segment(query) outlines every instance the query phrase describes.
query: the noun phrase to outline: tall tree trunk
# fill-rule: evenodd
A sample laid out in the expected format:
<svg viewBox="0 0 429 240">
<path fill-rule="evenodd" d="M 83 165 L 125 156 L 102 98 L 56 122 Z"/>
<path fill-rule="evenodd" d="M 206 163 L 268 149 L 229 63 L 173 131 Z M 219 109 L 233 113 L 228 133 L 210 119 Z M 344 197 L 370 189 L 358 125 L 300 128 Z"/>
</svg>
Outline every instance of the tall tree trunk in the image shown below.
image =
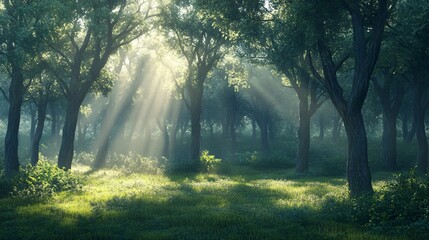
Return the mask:
<svg viewBox="0 0 429 240">
<path fill-rule="evenodd" d="M 337 116 L 335 116 L 333 120 L 332 137 L 333 141 L 336 142 L 338 141 L 341 135 L 341 133 L 342 123 L 341 118 L 338 114 Z"/>
<path fill-rule="evenodd" d="M 170 146 L 169 145 L 170 137 L 168 133 L 167 124 L 163 122 L 160 121 L 162 120 L 157 120 L 157 125 L 162 135 L 162 150 L 161 155 L 164 157 L 169 157 L 170 149 L 169 150 Z"/>
<path fill-rule="evenodd" d="M 270 151 L 269 141 L 268 134 L 268 121 L 265 117 L 261 117 L 263 118 L 257 121 L 256 122 L 260 130 L 260 136 L 261 152 L 264 154 L 268 154 Z"/>
<path fill-rule="evenodd" d="M 191 150 L 191 155 L 192 165 L 195 165 L 195 167 L 199 167 L 200 146 L 201 142 L 201 125 L 200 121 L 201 115 L 201 110 L 202 109 L 197 106 L 193 106 L 191 112 L 191 147 L 190 152 Z"/>
<path fill-rule="evenodd" d="M 348 141 L 347 181 L 348 180 L 350 194 L 353 196 L 358 196 L 367 193 L 372 193 L 373 191 L 371 181 L 371 175 L 368 162 L 367 147 L 367 140 L 365 128 L 363 118 L 361 113 L 359 109 L 359 111 L 349 113 L 344 119 L 344 123 L 346 130 Z"/>
<path fill-rule="evenodd" d="M 416 125 L 415 118 L 413 118 L 413 120 L 411 122 L 411 128 L 408 132 L 408 133 L 405 137 L 404 142 L 406 143 L 410 143 L 408 144 L 412 143 L 413 139 L 416 134 Z"/>
<path fill-rule="evenodd" d="M 191 167 L 196 168 L 193 170 L 197 170 L 200 166 L 200 162 L 199 157 L 200 157 L 201 135 L 201 117 L 202 107 L 203 85 L 201 84 L 188 91 L 190 92 L 190 101 L 191 123 L 191 142 L 190 146 L 191 160 Z"/>
<path fill-rule="evenodd" d="M 383 117 L 383 134 L 382 138 L 383 146 L 384 165 L 386 169 L 387 170 L 392 171 L 397 170 L 396 141 L 397 136 L 396 123 L 396 117 L 391 115 L 392 114 L 384 114 Z"/>
<path fill-rule="evenodd" d="M 231 144 L 231 154 L 235 156 L 237 143 L 236 136 L 236 131 L 235 127 L 236 117 L 236 111 L 232 112 L 230 128 Z"/>
<path fill-rule="evenodd" d="M 177 138 L 177 134 L 179 129 L 178 120 L 179 119 L 173 119 L 172 124 L 172 125 L 169 142 L 170 142 L 169 150 L 169 154 L 168 158 L 171 160 L 173 160 L 175 158 L 175 154 Z"/>
<path fill-rule="evenodd" d="M 308 102 L 304 99 L 300 101 L 299 107 L 300 111 L 300 118 L 299 123 L 300 123 L 298 131 L 298 138 L 299 140 L 296 161 L 296 172 L 301 173 L 308 171 L 309 153 L 310 143 L 310 114 L 308 111 Z"/>
<path fill-rule="evenodd" d="M 107 113 L 103 120 L 101 128 L 102 130 L 99 136 L 98 137 L 98 147 L 95 159 L 93 163 L 92 168 L 94 170 L 98 170 L 104 167 L 106 163 L 107 159 L 108 150 L 110 145 L 111 137 L 113 130 L 113 124 L 114 118 L 117 118 L 117 116 L 111 116 Z M 113 100 L 111 95 L 111 98 L 109 99 L 109 103 L 107 107 L 106 112 L 110 111 L 108 110 L 114 108 Z"/>
<path fill-rule="evenodd" d="M 50 106 L 51 126 L 51 131 L 50 142 L 55 146 L 57 146 L 57 139 L 59 139 L 59 125 L 58 127 L 59 122 L 59 118 L 55 104 L 52 103 L 48 106 Z"/>
<path fill-rule="evenodd" d="M 58 157 L 58 167 L 63 168 L 67 170 L 71 169 L 71 167 L 74 151 L 75 134 L 77 125 L 81 101 L 79 101 L 76 99 L 72 99 L 72 101 L 68 101 L 68 104 L 65 119 L 62 135 L 62 139 L 61 146 Z"/>
<path fill-rule="evenodd" d="M 325 127 L 325 117 L 321 114 L 319 117 L 319 139 L 322 140 L 324 139 Z"/>
<path fill-rule="evenodd" d="M 40 98 L 38 105 L 37 122 L 37 124 L 32 144 L 31 157 L 31 164 L 34 166 L 38 163 L 39 159 L 39 151 L 40 143 L 43 133 L 44 125 L 46 117 L 46 110 L 47 108 L 48 100 L 47 96 L 42 95 Z"/>
<path fill-rule="evenodd" d="M 29 133 L 30 139 L 30 143 L 33 143 L 34 139 L 35 131 L 37 122 L 36 118 L 37 118 L 35 109 L 34 109 L 32 105 L 30 104 L 30 135 Z"/>
<path fill-rule="evenodd" d="M 252 139 L 256 139 L 256 123 L 255 119 L 251 119 L 252 133 Z"/>
<path fill-rule="evenodd" d="M 405 140 L 408 134 L 408 114 L 403 114 L 401 120 L 402 132 L 402 136 L 404 143 L 405 141 Z"/>
<path fill-rule="evenodd" d="M 422 100 L 423 100 L 423 93 L 427 90 L 416 84 L 415 83 L 414 90 L 414 120 L 416 128 L 416 135 L 418 144 L 417 163 L 417 172 L 422 175 L 427 173 L 428 151 L 428 143 L 426 135 L 425 126 L 425 111 Z"/>
<path fill-rule="evenodd" d="M 23 98 L 24 90 L 24 78 L 20 68 L 12 62 L 11 83 L 9 89 L 9 102 L 8 121 L 6 134 L 5 141 L 5 172 L 6 176 L 10 176 L 15 172 L 19 170 L 18 143 L 19 128 L 21 117 L 21 110 Z"/>
</svg>

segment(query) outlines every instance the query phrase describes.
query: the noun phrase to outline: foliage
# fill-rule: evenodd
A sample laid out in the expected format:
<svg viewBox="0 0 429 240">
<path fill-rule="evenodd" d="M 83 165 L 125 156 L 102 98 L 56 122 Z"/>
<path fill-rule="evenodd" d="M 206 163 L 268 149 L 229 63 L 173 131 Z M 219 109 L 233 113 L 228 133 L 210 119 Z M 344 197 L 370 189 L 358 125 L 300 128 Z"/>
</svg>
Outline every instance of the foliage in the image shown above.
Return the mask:
<svg viewBox="0 0 429 240">
<path fill-rule="evenodd" d="M 345 194 L 341 197 L 335 197 L 327 198 L 323 205 L 324 211 L 330 216 L 336 219 L 370 227 L 375 230 L 386 231 L 394 231 L 397 233 L 405 231 L 412 232 L 419 235 L 428 233 L 429 213 L 429 176 L 420 177 L 415 174 L 415 169 L 407 173 L 395 175 L 394 179 L 383 183 L 377 192 L 372 195 L 366 195 L 355 198 L 350 198 Z"/>
<path fill-rule="evenodd" d="M 106 167 L 120 169 L 128 173 L 139 173 L 156 174 L 160 174 L 164 173 L 165 169 L 165 164 L 166 160 L 163 158 L 159 159 L 155 158 L 147 157 L 137 154 L 131 152 L 127 154 L 121 154 L 113 153 L 107 161 Z"/>
<path fill-rule="evenodd" d="M 87 152 L 84 151 L 74 154 L 74 158 L 73 160 L 75 164 L 79 164 L 87 166 L 91 166 L 92 165 L 95 158 L 94 154 L 90 152 Z"/>
<path fill-rule="evenodd" d="M 11 181 L 5 177 L 5 175 L 3 171 L 1 171 L 0 174 L 0 198 L 4 197 L 8 195 L 12 189 Z"/>
<path fill-rule="evenodd" d="M 368 224 L 372 226 L 386 226 L 406 229 L 415 228 L 427 231 L 429 230 L 429 197 L 429 175 L 422 177 L 417 176 L 415 170 L 413 170 L 408 173 L 395 175 L 394 180 L 388 182 L 374 198 L 374 200 L 369 211 L 369 217 Z"/>
<path fill-rule="evenodd" d="M 200 161 L 202 166 L 202 170 L 205 172 L 212 172 L 218 169 L 219 165 L 220 165 L 222 160 L 214 157 L 216 156 L 214 155 L 210 155 L 208 150 L 203 150 L 200 157 Z"/>
<path fill-rule="evenodd" d="M 36 200 L 45 199 L 56 195 L 56 193 L 64 191 L 73 191 L 81 189 L 82 186 L 80 177 L 70 171 L 66 171 L 57 167 L 56 165 L 51 163 L 45 159 L 40 159 L 36 166 L 28 165 L 24 167 L 21 167 L 20 171 L 12 178 L 10 183 L 12 187 L 11 195 L 16 198 L 25 199 L 31 199 Z"/>
</svg>

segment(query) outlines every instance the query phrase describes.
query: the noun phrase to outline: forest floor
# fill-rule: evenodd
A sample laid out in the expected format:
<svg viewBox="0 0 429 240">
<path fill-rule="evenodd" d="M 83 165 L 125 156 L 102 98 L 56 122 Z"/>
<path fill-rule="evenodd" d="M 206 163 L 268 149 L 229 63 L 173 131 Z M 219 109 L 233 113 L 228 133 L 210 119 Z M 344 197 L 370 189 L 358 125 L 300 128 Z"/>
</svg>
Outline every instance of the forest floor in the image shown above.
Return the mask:
<svg viewBox="0 0 429 240">
<path fill-rule="evenodd" d="M 225 174 L 186 174 L 164 175 L 128 174 L 120 171 L 106 170 L 86 174 L 84 168 L 80 170 L 85 182 L 81 191 L 62 193 L 55 197 L 43 202 L 28 202 L 11 198 L 0 199 L 0 239 L 297 239 L 360 239 L 364 240 L 379 239 L 413 239 L 355 225 L 350 219 L 344 219 L 344 214 L 334 214 L 329 209 L 329 202 L 342 199 L 347 194 L 345 178 L 298 176 L 291 170 L 271 170 L 259 171 L 245 167 L 233 167 Z M 377 174 L 374 183 L 376 188 L 381 186 L 388 175 Z"/>
</svg>

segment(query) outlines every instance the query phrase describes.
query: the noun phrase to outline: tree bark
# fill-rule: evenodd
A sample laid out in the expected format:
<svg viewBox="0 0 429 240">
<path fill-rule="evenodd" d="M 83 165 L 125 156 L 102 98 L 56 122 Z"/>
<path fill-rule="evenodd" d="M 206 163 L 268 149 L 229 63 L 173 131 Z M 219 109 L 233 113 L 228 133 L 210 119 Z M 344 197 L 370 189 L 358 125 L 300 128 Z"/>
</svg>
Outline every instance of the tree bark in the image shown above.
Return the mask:
<svg viewBox="0 0 429 240">
<path fill-rule="evenodd" d="M 382 138 L 383 146 L 384 165 L 386 170 L 390 171 L 394 171 L 397 170 L 397 163 L 396 146 L 397 148 L 396 140 L 397 136 L 396 121 L 396 117 L 395 117 L 391 115 L 385 115 L 387 114 L 383 115 L 383 134 Z"/>
<path fill-rule="evenodd" d="M 51 126 L 51 131 L 50 142 L 55 146 L 57 146 L 58 138 L 59 140 L 59 118 L 57 110 L 57 107 L 55 106 L 56 105 L 52 103 L 48 106 L 50 106 Z"/>
<path fill-rule="evenodd" d="M 46 112 L 48 101 L 48 100 L 47 96 L 43 95 L 40 98 L 38 105 L 37 122 L 37 124 L 32 144 L 31 157 L 31 163 L 33 166 L 37 165 L 37 164 L 39 160 L 39 151 L 40 143 L 43 133 L 44 126 L 46 117 Z"/>
<path fill-rule="evenodd" d="M 309 155 L 310 143 L 310 114 L 308 110 L 308 101 L 301 99 L 300 104 L 299 110 L 300 114 L 298 134 L 298 138 L 299 140 L 296 161 L 296 172 L 301 173 L 308 171 Z"/>
<path fill-rule="evenodd" d="M 419 85 L 415 84 L 414 89 L 414 120 L 416 128 L 416 135 L 418 144 L 417 161 L 417 172 L 423 175 L 427 173 L 428 151 L 428 142 L 425 129 L 425 109 L 423 105 L 423 96 L 426 89 Z"/>
<path fill-rule="evenodd" d="M 342 122 L 341 119 L 340 115 L 336 115 L 333 120 L 332 137 L 333 141 L 336 142 L 338 141 L 341 135 Z"/>
<path fill-rule="evenodd" d="M 201 119 L 202 105 L 203 87 L 202 83 L 194 87 L 189 91 L 190 99 L 191 124 L 191 143 L 190 147 L 191 159 L 191 166 L 194 170 L 198 169 L 200 165 L 200 161 L 199 159 L 200 155 L 201 135 Z"/>
<path fill-rule="evenodd" d="M 73 98 L 70 102 L 69 100 L 68 103 L 65 119 L 62 135 L 62 139 L 61 146 L 58 157 L 58 167 L 63 168 L 67 170 L 71 169 L 71 167 L 74 151 L 75 134 L 76 130 L 79 113 L 81 103 L 83 99 L 81 100 Z"/>
<path fill-rule="evenodd" d="M 264 154 L 268 154 L 270 151 L 269 141 L 268 130 L 268 117 L 266 116 L 261 116 L 256 122 L 260 130 L 260 136 L 261 152 Z M 264 112 L 263 114 L 265 114 Z"/>
<path fill-rule="evenodd" d="M 322 115 L 320 115 L 319 118 L 319 139 L 322 140 L 324 139 L 325 131 L 325 117 Z"/>
<path fill-rule="evenodd" d="M 364 194 L 373 192 L 371 181 L 371 175 L 368 162 L 367 147 L 367 140 L 365 128 L 363 118 L 360 111 L 352 112 L 344 118 L 344 123 L 346 130 L 348 141 L 347 181 L 348 180 L 350 194 L 353 196 L 359 196 Z"/>
<path fill-rule="evenodd" d="M 37 123 L 36 117 L 37 119 L 36 112 L 35 110 L 34 110 L 32 105 L 31 104 L 29 105 L 30 111 L 30 135 L 29 133 L 30 139 L 30 143 L 33 143 L 34 139 L 35 131 Z"/>
<path fill-rule="evenodd" d="M 24 77 L 20 67 L 15 64 L 12 59 L 11 64 L 11 83 L 9 89 L 9 102 L 8 121 L 6 134 L 5 141 L 5 176 L 11 176 L 15 172 L 19 170 L 18 143 L 19 128 L 21 117 L 21 109 L 23 100 L 24 88 L 23 81 L 24 83 Z"/>
</svg>

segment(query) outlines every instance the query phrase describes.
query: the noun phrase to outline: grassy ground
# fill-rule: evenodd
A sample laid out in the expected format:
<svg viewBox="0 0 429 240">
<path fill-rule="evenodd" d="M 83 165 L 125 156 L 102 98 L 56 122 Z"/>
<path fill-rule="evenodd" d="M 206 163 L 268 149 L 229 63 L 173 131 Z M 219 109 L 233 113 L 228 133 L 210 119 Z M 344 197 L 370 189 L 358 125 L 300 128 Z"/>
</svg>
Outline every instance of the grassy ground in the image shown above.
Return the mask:
<svg viewBox="0 0 429 240">
<path fill-rule="evenodd" d="M 346 194 L 344 178 L 304 177 L 295 176 L 293 170 L 259 171 L 244 167 L 235 167 L 226 174 L 186 174 L 167 176 L 135 174 L 127 174 L 117 171 L 109 170 L 86 174 L 82 191 L 73 193 L 64 193 L 46 202 L 31 203 L 9 198 L 0 199 L 0 239 L 363 239 L 414 239 L 400 236 L 393 236 L 358 226 L 347 219 L 339 219 L 327 213 L 324 208 L 328 199 L 340 198 Z M 384 176 L 380 175 L 375 182 L 376 187 L 382 183 Z"/>
</svg>

